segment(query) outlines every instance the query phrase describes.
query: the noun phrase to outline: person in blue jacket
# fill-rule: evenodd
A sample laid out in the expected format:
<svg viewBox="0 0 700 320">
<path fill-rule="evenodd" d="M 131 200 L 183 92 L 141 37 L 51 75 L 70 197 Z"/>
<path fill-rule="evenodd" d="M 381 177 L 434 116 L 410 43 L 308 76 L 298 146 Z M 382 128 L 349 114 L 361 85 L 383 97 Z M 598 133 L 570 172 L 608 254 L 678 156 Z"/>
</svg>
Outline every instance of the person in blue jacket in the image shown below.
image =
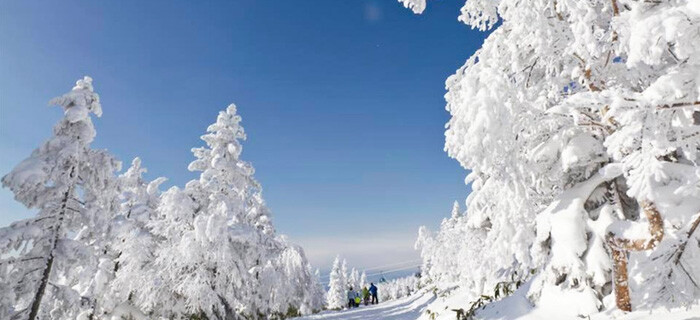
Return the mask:
<svg viewBox="0 0 700 320">
<path fill-rule="evenodd" d="M 378 304 L 378 297 L 377 293 L 378 289 L 372 282 L 369 289 L 369 292 L 371 296 L 371 304 Z"/>
</svg>

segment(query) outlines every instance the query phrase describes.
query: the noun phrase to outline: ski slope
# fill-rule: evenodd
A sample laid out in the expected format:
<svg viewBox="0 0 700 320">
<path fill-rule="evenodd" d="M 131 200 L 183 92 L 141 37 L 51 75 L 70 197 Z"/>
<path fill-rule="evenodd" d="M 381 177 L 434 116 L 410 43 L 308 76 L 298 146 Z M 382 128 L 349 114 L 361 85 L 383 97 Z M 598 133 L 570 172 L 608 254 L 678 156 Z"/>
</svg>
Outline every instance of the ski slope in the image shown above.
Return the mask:
<svg viewBox="0 0 700 320">
<path fill-rule="evenodd" d="M 317 319 L 340 320 L 367 320 L 372 319 L 395 320 L 415 320 L 424 312 L 425 308 L 435 300 L 434 294 L 429 292 L 415 294 L 401 299 L 389 301 L 375 305 L 365 306 L 363 305 L 358 308 L 347 310 L 322 312 L 317 314 L 294 319 L 301 320 L 313 320 Z"/>
<path fill-rule="evenodd" d="M 355 309 L 336 311 L 328 311 L 313 315 L 297 318 L 293 320 L 412 320 L 430 318 L 424 313 L 428 309 L 439 312 L 434 313 L 437 320 L 455 320 L 455 313 L 451 311 L 450 305 L 458 307 L 457 301 L 464 301 L 467 297 L 457 294 L 439 299 L 429 290 L 423 290 L 413 295 L 372 306 L 362 306 Z M 489 305 L 478 313 L 477 318 L 485 320 L 547 320 L 551 319 L 574 320 L 580 320 L 580 317 L 572 317 L 560 314 L 562 310 L 538 307 L 534 307 L 522 296 L 517 293 Z M 660 307 L 649 310 L 642 310 L 631 312 L 624 312 L 614 309 L 594 314 L 587 318 L 591 320 L 655 320 L 659 319 L 670 320 L 700 320 L 700 303 L 684 308 L 667 309 Z"/>
</svg>

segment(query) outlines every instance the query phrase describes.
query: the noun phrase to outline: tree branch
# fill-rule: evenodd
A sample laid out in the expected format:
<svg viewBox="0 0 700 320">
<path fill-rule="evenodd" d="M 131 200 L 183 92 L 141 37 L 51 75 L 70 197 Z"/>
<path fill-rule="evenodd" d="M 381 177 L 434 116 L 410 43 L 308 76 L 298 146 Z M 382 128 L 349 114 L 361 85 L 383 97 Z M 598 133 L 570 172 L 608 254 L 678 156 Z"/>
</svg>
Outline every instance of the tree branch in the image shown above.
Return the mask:
<svg viewBox="0 0 700 320">
<path fill-rule="evenodd" d="M 680 102 L 669 105 L 670 104 L 666 104 L 658 106 L 656 107 L 659 109 L 667 109 L 676 108 L 687 107 L 691 106 L 700 105 L 700 101 L 695 101 L 691 102 Z"/>
<path fill-rule="evenodd" d="M 664 233 L 664 229 L 663 220 L 659 212 L 654 203 L 647 201 L 642 201 L 641 206 L 649 222 L 649 232 L 651 236 L 649 239 L 632 239 L 618 238 L 614 233 L 610 232 L 607 236 L 607 242 L 611 250 L 614 264 L 614 270 L 613 277 L 615 290 L 616 304 L 619 309 L 625 311 L 632 311 L 628 284 L 627 251 L 637 251 L 650 250 L 655 248 L 656 244 L 663 239 Z"/>
<path fill-rule="evenodd" d="M 692 224 L 690 229 L 687 234 L 687 238 L 679 247 L 678 251 L 674 260 L 674 264 L 678 265 L 688 243 L 692 237 L 694 233 L 700 224 L 700 212 L 697 217 Z"/>
</svg>

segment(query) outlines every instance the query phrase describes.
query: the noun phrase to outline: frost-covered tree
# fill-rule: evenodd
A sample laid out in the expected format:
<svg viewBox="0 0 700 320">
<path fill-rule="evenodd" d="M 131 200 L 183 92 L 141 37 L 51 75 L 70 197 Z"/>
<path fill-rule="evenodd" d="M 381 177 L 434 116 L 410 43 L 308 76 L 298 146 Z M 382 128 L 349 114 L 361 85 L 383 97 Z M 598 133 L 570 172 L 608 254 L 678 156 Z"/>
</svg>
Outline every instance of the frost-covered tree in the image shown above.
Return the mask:
<svg viewBox="0 0 700 320">
<path fill-rule="evenodd" d="M 319 290 L 319 285 L 316 274 L 312 273 L 302 248 L 281 242 L 286 247 L 280 254 L 276 254 L 275 260 L 270 260 L 259 277 L 259 292 L 262 299 L 259 304 L 265 307 L 259 311 L 266 316 L 272 315 L 293 316 L 304 314 L 309 314 L 322 308 L 324 294 L 323 289 Z"/>
<path fill-rule="evenodd" d="M 113 256 L 112 263 L 109 267 L 112 279 L 109 288 L 103 295 L 105 311 L 109 312 L 123 304 L 126 306 L 147 304 L 151 300 L 161 298 L 145 288 L 158 284 L 153 283 L 151 266 L 154 259 L 154 252 L 158 243 L 151 231 L 149 224 L 154 219 L 160 199 L 160 192 L 159 187 L 166 179 L 161 177 L 149 182 L 144 179 L 143 175 L 147 170 L 141 166 L 141 158 L 135 158 L 130 168 L 119 177 L 120 193 L 120 206 L 118 212 L 112 219 L 108 232 L 111 243 L 108 250 Z"/>
<path fill-rule="evenodd" d="M 313 276 L 315 285 L 309 294 L 312 298 L 312 304 L 316 309 L 314 310 L 320 310 L 324 308 L 326 304 L 327 298 L 325 289 L 321 280 L 321 274 L 318 268 L 314 271 Z M 308 268 L 311 268 L 310 264 Z"/>
<path fill-rule="evenodd" d="M 29 208 L 39 210 L 36 217 L 14 223 L 0 230 L 0 282 L 3 288 L 0 297 L 0 318 L 55 319 L 70 319 L 83 318 L 94 315 L 99 308 L 98 299 L 109 280 L 100 270 L 106 264 L 103 250 L 108 242 L 103 236 L 117 204 L 117 184 L 115 174 L 121 164 L 105 151 L 91 149 L 90 145 L 96 135 L 90 114 L 101 116 L 102 112 L 99 97 L 93 90 L 91 78 L 85 77 L 78 81 L 70 92 L 54 99 L 50 103 L 64 107 L 64 117 L 54 127 L 54 135 L 2 179 L 2 184 L 14 193 L 15 199 Z"/>
<path fill-rule="evenodd" d="M 474 297 L 486 293 L 499 280 L 533 274 L 528 294 L 531 301 L 541 306 L 556 304 L 565 296 L 578 303 L 567 311 L 574 315 L 585 315 L 616 306 L 622 310 L 661 304 L 665 306 L 689 305 L 700 297 L 698 247 L 696 224 L 700 207 L 698 156 L 700 135 L 700 1 L 655 1 L 607 0 L 594 1 L 554 0 L 532 2 L 467 0 L 458 19 L 479 30 L 493 29 L 480 49 L 447 82 L 447 109 L 452 116 L 446 130 L 446 152 L 468 170 L 473 192 L 468 196 L 466 217 L 452 217 L 456 224 L 443 224 L 437 237 L 422 236 L 420 240 L 429 274 L 475 287 Z M 418 14 L 426 8 L 426 0 L 399 0 Z M 448 271 L 455 263 L 430 250 L 457 254 L 459 273 Z M 487 268 L 467 269 L 462 261 L 479 261 Z M 452 241 L 461 234 L 462 244 Z M 468 249 L 478 244 L 479 250 Z"/>
<path fill-rule="evenodd" d="M 438 233 L 433 233 L 425 227 L 421 227 L 415 246 L 420 251 L 423 262 L 421 268 L 422 276 L 420 280 L 424 285 L 435 284 L 442 289 L 448 289 L 457 286 L 462 286 L 471 290 L 473 295 L 477 297 L 489 292 L 500 281 L 505 269 L 498 261 L 507 261 L 508 257 L 499 258 L 495 255 L 491 255 L 482 251 L 490 244 L 484 243 L 489 228 L 480 225 L 471 226 L 460 210 L 459 204 L 455 201 L 450 218 L 443 219 Z M 504 246 L 511 245 L 510 241 L 500 245 Z M 495 244 L 493 248 L 503 248 Z"/>
<path fill-rule="evenodd" d="M 384 282 L 377 284 L 378 289 L 379 301 L 387 301 L 399 299 L 410 295 L 416 292 L 419 288 L 419 278 L 412 276 L 405 277 L 394 279 Z"/>
<path fill-rule="evenodd" d="M 329 290 L 327 294 L 326 307 L 329 309 L 335 310 L 342 309 L 346 304 L 346 298 L 345 294 L 346 290 L 346 284 L 343 276 L 340 258 L 338 255 L 334 260 L 330 274 L 329 283 Z"/>
<path fill-rule="evenodd" d="M 161 317 L 176 317 L 187 313 L 191 314 L 199 310 L 183 301 L 188 298 L 178 291 L 185 290 L 186 286 L 179 286 L 177 281 L 198 275 L 193 267 L 186 265 L 193 262 L 192 257 L 201 255 L 198 247 L 188 247 L 189 243 L 181 243 L 189 240 L 187 232 L 192 230 L 197 207 L 195 201 L 179 187 L 172 187 L 163 193 L 152 220 L 146 224 L 151 232 L 156 243 L 153 253 L 153 260 L 149 269 L 145 270 L 145 276 L 150 279 L 148 285 L 142 286 L 140 296 L 151 297 L 144 300 L 134 300 L 136 304 L 143 312 Z"/>
<path fill-rule="evenodd" d="M 347 259 L 343 259 L 341 266 L 341 272 L 340 270 L 341 276 L 341 281 L 346 289 L 353 284 L 350 283 L 350 277 L 348 271 Z"/>
<path fill-rule="evenodd" d="M 348 282 L 351 287 L 355 290 L 357 290 L 361 289 L 360 276 L 359 272 L 354 266 L 351 270 L 349 280 Z"/>
<path fill-rule="evenodd" d="M 196 159 L 190 164 L 189 170 L 200 172 L 199 179 L 188 182 L 184 189 L 172 188 L 163 194 L 156 218 L 150 225 L 154 234 L 160 241 L 155 253 L 154 278 L 157 282 L 155 295 L 169 297 L 154 301 L 153 306 L 144 306 L 148 311 L 161 313 L 161 316 L 196 315 L 214 319 L 260 318 L 272 315 L 284 315 L 320 309 L 306 293 L 311 292 L 316 285 L 302 250 L 289 244 L 283 239 L 275 235 L 268 210 L 263 200 L 260 184 L 253 178 L 253 166 L 240 159 L 245 134 L 235 106 L 231 104 L 206 131 L 202 137 L 207 147 L 192 149 Z"/>
<path fill-rule="evenodd" d="M 363 288 L 367 286 L 368 286 L 367 277 L 366 273 L 364 270 L 361 274 L 359 283 L 359 287 L 357 288 Z"/>
</svg>

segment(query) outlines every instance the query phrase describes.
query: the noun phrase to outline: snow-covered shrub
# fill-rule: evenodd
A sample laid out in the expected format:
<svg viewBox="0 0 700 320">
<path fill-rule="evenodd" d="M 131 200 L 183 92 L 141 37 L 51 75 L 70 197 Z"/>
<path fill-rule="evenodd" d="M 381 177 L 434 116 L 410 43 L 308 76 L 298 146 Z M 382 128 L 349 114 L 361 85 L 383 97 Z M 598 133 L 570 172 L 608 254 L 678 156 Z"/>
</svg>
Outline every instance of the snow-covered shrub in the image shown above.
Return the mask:
<svg viewBox="0 0 700 320">
<path fill-rule="evenodd" d="M 422 229 L 418 244 L 423 252 L 425 274 L 437 283 L 457 283 L 472 290 L 474 299 L 513 274 L 528 275 L 535 269 L 527 297 L 538 306 L 555 305 L 562 294 L 575 298 L 578 307 L 567 310 L 571 316 L 591 314 L 605 308 L 641 308 L 659 304 L 669 307 L 687 305 L 699 300 L 698 233 L 693 230 L 700 208 L 698 153 L 700 146 L 700 1 L 660 1 L 602 0 L 489 1 L 467 0 L 458 19 L 481 30 L 494 28 L 481 47 L 447 82 L 447 109 L 451 116 L 446 133 L 446 152 L 471 172 L 467 178 L 474 190 L 467 199 L 467 212 L 445 221 L 435 237 Z M 426 8 L 426 0 L 398 0 L 418 14 Z M 624 298 L 628 281 L 631 298 Z"/>
<path fill-rule="evenodd" d="M 415 276 L 408 276 L 401 278 L 393 279 L 388 281 L 375 284 L 378 289 L 378 298 L 380 302 L 383 302 L 403 298 L 415 293 L 419 290 L 419 278 Z"/>
</svg>

